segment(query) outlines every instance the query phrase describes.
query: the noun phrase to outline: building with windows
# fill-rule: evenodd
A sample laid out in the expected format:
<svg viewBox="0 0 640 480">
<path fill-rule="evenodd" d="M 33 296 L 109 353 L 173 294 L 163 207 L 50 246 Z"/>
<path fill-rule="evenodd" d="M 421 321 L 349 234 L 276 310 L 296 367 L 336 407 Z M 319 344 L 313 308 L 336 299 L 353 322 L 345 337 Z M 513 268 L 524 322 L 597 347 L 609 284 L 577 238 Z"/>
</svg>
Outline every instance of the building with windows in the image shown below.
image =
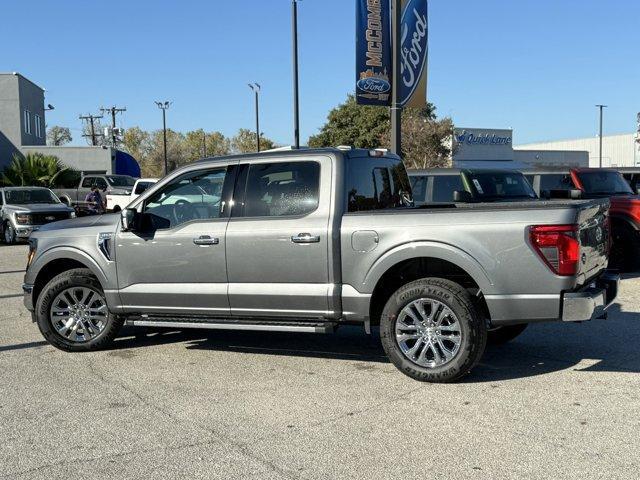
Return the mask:
<svg viewBox="0 0 640 480">
<path fill-rule="evenodd" d="M 110 147 L 82 146 L 46 146 L 44 89 L 20 74 L 14 73 L 0 73 L 0 171 L 12 161 L 14 154 L 25 154 L 37 152 L 58 157 L 62 163 L 83 173 L 127 174 L 140 177 L 140 166 L 129 154 Z"/>
</svg>

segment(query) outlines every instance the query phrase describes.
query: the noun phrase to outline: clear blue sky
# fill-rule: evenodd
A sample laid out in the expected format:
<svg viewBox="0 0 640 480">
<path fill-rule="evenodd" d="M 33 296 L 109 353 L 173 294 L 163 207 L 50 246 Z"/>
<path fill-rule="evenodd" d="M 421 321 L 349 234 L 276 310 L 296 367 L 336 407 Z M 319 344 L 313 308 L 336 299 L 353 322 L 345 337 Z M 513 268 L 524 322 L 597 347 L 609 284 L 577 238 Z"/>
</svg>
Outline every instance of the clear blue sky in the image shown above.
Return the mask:
<svg viewBox="0 0 640 480">
<path fill-rule="evenodd" d="M 246 82 L 257 81 L 263 85 L 262 125 L 264 133 L 283 145 L 292 143 L 290 2 L 286 0 L 193 0 L 65 1 L 31 0 L 4 2 L 2 9 L 0 71 L 18 71 L 46 89 L 46 100 L 57 108 L 47 114 L 47 124 L 69 126 L 79 141 L 80 123 L 76 116 L 113 104 L 127 107 L 121 125 L 155 129 L 161 126 L 161 114 L 152 101 L 168 99 L 174 102 L 168 113 L 169 127 L 183 131 L 199 128 L 233 134 L 241 127 L 253 128 L 253 102 Z M 596 135 L 597 127 L 596 103 L 608 104 L 605 133 L 633 132 L 636 114 L 640 109 L 640 35 L 638 31 L 640 0 L 430 0 L 429 99 L 437 106 L 439 115 L 451 115 L 458 126 L 514 127 L 516 143 Z M 322 125 L 330 108 L 342 101 L 353 89 L 355 0 L 303 0 L 299 6 L 300 36 L 301 134 L 303 142 Z"/>
</svg>

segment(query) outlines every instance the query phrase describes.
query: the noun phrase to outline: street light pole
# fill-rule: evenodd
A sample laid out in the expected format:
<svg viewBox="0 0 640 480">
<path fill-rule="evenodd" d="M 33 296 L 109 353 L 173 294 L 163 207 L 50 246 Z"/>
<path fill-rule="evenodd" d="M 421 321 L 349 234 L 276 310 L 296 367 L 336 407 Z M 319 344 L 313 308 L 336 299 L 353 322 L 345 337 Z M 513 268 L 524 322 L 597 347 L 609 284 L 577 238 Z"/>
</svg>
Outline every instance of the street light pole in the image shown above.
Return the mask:
<svg viewBox="0 0 640 480">
<path fill-rule="evenodd" d="M 171 103 L 167 101 L 163 102 L 159 101 L 155 101 L 156 105 L 162 110 L 163 122 L 163 132 L 164 154 L 164 172 L 166 176 L 168 173 L 168 169 L 167 148 L 166 124 L 166 111 L 169 107 Z"/>
<path fill-rule="evenodd" d="M 402 108 L 400 96 L 401 94 L 401 42 L 402 38 L 401 33 L 401 21 L 402 15 L 401 4 L 401 0 L 393 0 L 392 9 L 392 52 L 392 68 L 393 72 L 392 91 L 391 116 L 391 148 L 392 152 L 400 156 L 402 155 L 402 134 L 401 130 Z"/>
<path fill-rule="evenodd" d="M 599 167 L 602 168 L 603 158 L 603 109 L 607 107 L 607 105 L 596 105 L 599 109 L 600 116 L 599 127 Z"/>
<path fill-rule="evenodd" d="M 294 148 L 299 149 L 300 145 L 299 122 L 299 103 L 298 80 L 298 46 L 297 11 L 297 4 L 299 0 L 292 0 L 292 24 L 293 52 L 292 50 L 293 58 L 293 79 L 294 113 Z"/>
<path fill-rule="evenodd" d="M 256 140 L 257 152 L 260 152 L 260 138 L 259 115 L 259 93 L 262 87 L 257 83 L 252 84 L 248 84 L 249 88 L 251 88 L 254 93 L 255 97 L 255 113 L 256 135 Z"/>
</svg>

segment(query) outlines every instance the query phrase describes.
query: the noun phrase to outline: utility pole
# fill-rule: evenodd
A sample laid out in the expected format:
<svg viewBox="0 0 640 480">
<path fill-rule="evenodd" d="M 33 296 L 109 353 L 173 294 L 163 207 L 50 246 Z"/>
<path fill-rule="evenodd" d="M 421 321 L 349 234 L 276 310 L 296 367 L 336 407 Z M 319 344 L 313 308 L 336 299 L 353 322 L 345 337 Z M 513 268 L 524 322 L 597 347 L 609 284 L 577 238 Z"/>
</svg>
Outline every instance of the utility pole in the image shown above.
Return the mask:
<svg viewBox="0 0 640 480">
<path fill-rule="evenodd" d="M 402 156 L 402 147 L 401 143 L 402 139 L 401 125 L 402 113 L 402 106 L 400 101 L 401 89 L 401 50 L 402 46 L 401 21 L 402 14 L 401 5 L 401 0 L 392 0 L 392 49 L 392 69 L 393 73 L 392 80 L 391 126 L 391 149 L 393 153 Z"/>
<path fill-rule="evenodd" d="M 299 149 L 300 145 L 299 122 L 299 103 L 298 80 L 298 42 L 297 19 L 297 4 L 299 0 L 292 0 L 292 22 L 293 52 L 292 50 L 293 58 L 293 85 L 294 107 L 294 148 Z"/>
<path fill-rule="evenodd" d="M 100 109 L 103 114 L 108 112 L 111 116 L 112 122 L 111 132 L 112 142 L 112 146 L 117 149 L 117 145 L 116 122 L 116 114 L 126 111 L 126 108 L 120 108 L 113 106 L 109 108 L 102 108 Z"/>
<path fill-rule="evenodd" d="M 91 137 L 92 146 L 97 146 L 97 137 L 104 135 L 101 133 L 96 133 L 95 128 L 94 121 L 104 118 L 102 115 L 98 116 L 90 115 L 80 115 L 79 118 L 81 120 L 87 121 L 90 126 L 90 134 L 83 134 L 82 137 Z"/>
<path fill-rule="evenodd" d="M 603 109 L 607 107 L 607 105 L 596 105 L 599 109 L 600 118 L 599 125 L 599 167 L 602 168 L 603 160 Z"/>
<path fill-rule="evenodd" d="M 206 158 L 207 156 L 206 143 L 206 131 L 205 133 L 203 129 L 203 136 L 202 140 L 203 144 L 203 158 Z"/>
<path fill-rule="evenodd" d="M 162 110 L 163 122 L 163 132 L 164 154 L 164 169 L 165 177 L 168 173 L 167 147 L 166 124 L 166 110 L 170 107 L 171 102 L 165 101 L 163 102 L 159 101 L 155 101 L 156 105 Z"/>
<path fill-rule="evenodd" d="M 259 116 L 259 93 L 262 87 L 257 83 L 249 84 L 249 88 L 251 88 L 255 95 L 255 113 L 256 135 L 256 142 L 257 152 L 260 152 L 260 139 Z"/>
</svg>

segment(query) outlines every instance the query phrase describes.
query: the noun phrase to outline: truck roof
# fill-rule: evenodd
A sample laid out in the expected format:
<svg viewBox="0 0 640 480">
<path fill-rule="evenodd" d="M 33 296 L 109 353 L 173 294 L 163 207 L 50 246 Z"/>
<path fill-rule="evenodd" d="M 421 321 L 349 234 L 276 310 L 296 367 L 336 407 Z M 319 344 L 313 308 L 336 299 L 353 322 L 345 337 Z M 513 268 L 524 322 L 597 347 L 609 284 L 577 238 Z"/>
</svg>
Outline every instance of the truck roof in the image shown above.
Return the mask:
<svg viewBox="0 0 640 480">
<path fill-rule="evenodd" d="M 0 189 L 5 190 L 14 190 L 18 191 L 27 190 L 50 190 L 50 189 L 46 187 L 32 186 L 11 186 L 9 187 L 1 187 Z"/>
<path fill-rule="evenodd" d="M 286 157 L 290 157 L 294 158 L 320 154 L 327 154 L 334 155 L 345 158 L 359 158 L 371 156 L 372 151 L 381 152 L 381 156 L 391 159 L 401 159 L 396 154 L 378 149 L 369 149 L 345 147 L 336 148 L 330 147 L 324 148 L 308 148 L 276 150 L 268 151 L 203 158 L 194 163 L 209 163 L 214 164 L 227 162 L 231 160 L 253 159 L 260 158 L 269 158 L 274 157 L 279 158 Z"/>
<path fill-rule="evenodd" d="M 436 167 L 438 168 L 433 168 L 414 170 L 408 170 L 409 176 L 443 175 L 458 175 L 462 173 L 471 174 L 471 175 L 481 173 L 511 173 L 515 172 L 520 173 L 520 170 L 491 168 L 452 168 Z"/>
</svg>

